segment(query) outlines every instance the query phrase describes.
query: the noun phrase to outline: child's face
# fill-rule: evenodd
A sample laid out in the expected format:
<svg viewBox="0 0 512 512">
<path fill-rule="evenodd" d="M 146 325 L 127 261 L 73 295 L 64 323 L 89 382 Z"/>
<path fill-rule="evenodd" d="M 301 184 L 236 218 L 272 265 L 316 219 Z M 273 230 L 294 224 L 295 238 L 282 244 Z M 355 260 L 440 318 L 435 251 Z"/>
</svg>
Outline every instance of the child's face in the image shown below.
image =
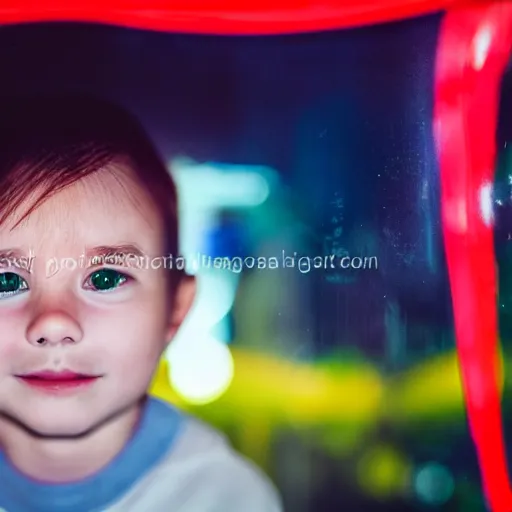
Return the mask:
<svg viewBox="0 0 512 512">
<path fill-rule="evenodd" d="M 128 172 L 120 167 L 108 171 L 102 170 L 50 198 L 17 227 L 10 231 L 17 219 L 0 227 L 0 250 L 14 249 L 34 258 L 29 272 L 15 265 L 5 269 L 5 260 L 0 271 L 12 273 L 2 282 L 9 284 L 12 294 L 0 293 L 0 411 L 39 433 L 49 435 L 76 435 L 84 432 L 135 403 L 145 392 L 161 354 L 173 331 L 167 298 L 168 284 L 164 269 L 134 268 L 111 267 L 126 275 L 126 279 L 115 273 L 98 273 L 99 268 L 88 268 L 88 259 L 81 257 L 98 247 L 132 244 L 149 257 L 162 256 L 164 235 L 162 223 L 147 197 Z M 43 371 L 68 371 L 100 377 L 83 387 L 60 389 L 41 389 L 16 376 Z M 75 270 L 69 262 L 68 268 L 56 271 L 55 263 L 64 258 L 77 262 Z"/>
</svg>

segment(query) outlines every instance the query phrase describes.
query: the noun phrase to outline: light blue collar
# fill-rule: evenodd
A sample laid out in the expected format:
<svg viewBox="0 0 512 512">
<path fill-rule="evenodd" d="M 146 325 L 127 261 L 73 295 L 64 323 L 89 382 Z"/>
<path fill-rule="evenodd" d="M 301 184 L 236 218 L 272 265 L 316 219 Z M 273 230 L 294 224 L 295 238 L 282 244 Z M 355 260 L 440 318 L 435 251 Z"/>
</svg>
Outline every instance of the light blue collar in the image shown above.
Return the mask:
<svg viewBox="0 0 512 512">
<path fill-rule="evenodd" d="M 36 482 L 19 473 L 7 460 L 4 454 L 0 451 L 0 509 L 9 512 L 93 512 L 102 511 L 116 502 L 127 493 L 133 485 L 160 461 L 168 452 L 177 436 L 183 423 L 183 416 L 169 405 L 153 398 L 148 398 L 138 429 L 120 454 L 105 468 L 98 473 L 77 483 L 61 484 L 44 484 Z"/>
</svg>

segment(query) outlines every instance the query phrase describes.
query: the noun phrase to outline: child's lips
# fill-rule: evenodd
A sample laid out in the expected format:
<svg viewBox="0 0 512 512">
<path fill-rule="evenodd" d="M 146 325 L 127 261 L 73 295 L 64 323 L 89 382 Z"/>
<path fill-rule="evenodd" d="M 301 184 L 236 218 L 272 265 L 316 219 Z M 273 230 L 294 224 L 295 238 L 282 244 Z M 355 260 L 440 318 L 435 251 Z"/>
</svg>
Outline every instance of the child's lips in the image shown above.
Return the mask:
<svg viewBox="0 0 512 512">
<path fill-rule="evenodd" d="M 52 371 L 43 371 L 27 374 L 17 376 L 18 379 L 29 386 L 43 391 L 56 392 L 80 390 L 91 385 L 99 379 L 99 376 L 90 375 L 86 375 L 67 370 L 58 372 Z"/>
</svg>

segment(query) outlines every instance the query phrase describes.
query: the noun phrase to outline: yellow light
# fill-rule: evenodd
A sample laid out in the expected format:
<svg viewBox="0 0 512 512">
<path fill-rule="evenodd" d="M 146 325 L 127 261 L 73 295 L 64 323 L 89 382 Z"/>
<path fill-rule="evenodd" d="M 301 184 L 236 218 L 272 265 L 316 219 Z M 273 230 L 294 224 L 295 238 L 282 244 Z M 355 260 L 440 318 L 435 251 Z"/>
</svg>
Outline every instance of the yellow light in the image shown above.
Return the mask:
<svg viewBox="0 0 512 512">
<path fill-rule="evenodd" d="M 408 482 L 410 473 L 410 467 L 404 457 L 391 446 L 382 445 L 371 449 L 363 456 L 358 465 L 357 469 L 358 479 L 361 486 L 367 493 L 378 499 L 385 499 L 394 496 L 403 492 Z"/>
<path fill-rule="evenodd" d="M 463 396 L 457 358 L 454 353 L 442 355 L 422 364 L 400 376 L 390 383 L 387 390 L 389 395 L 384 412 L 389 418 L 399 422 L 456 412 L 463 412 Z"/>
<path fill-rule="evenodd" d="M 449 414 L 462 414 L 464 405 L 462 382 L 457 355 L 455 351 L 428 360 L 392 380 L 387 387 L 388 395 L 384 412 L 390 420 L 401 422 L 403 421 L 432 419 Z M 497 353 L 498 361 L 497 365 L 498 373 L 498 386 L 501 394 L 505 383 L 505 361 L 501 347 Z"/>
<path fill-rule="evenodd" d="M 213 338 L 197 341 L 191 341 L 189 346 L 181 345 L 180 349 L 171 353 L 169 357 L 168 378 L 173 387 L 180 397 L 191 404 L 202 405 L 215 401 L 228 389 L 232 381 L 234 373 L 234 363 L 229 347 Z"/>
<path fill-rule="evenodd" d="M 167 361 L 162 361 L 162 365 L 155 376 L 150 392 L 160 398 L 174 403 L 203 405 L 202 413 L 218 420 L 233 423 L 245 420 L 249 414 L 255 417 L 262 417 L 274 424 L 316 425 L 341 424 L 372 425 L 377 420 L 381 405 L 383 388 L 380 376 L 371 366 L 362 364 L 343 372 L 335 372 L 311 365 L 294 363 L 257 352 L 231 347 L 235 369 L 230 382 L 226 382 L 227 387 L 206 399 L 193 398 L 190 392 L 183 392 L 183 387 L 170 372 L 173 380 L 169 382 Z M 208 366 L 208 357 L 193 345 L 188 354 L 189 361 L 201 358 Z M 195 385 L 189 374 L 187 379 L 191 387 Z M 182 365 L 184 373 L 187 365 Z"/>
</svg>

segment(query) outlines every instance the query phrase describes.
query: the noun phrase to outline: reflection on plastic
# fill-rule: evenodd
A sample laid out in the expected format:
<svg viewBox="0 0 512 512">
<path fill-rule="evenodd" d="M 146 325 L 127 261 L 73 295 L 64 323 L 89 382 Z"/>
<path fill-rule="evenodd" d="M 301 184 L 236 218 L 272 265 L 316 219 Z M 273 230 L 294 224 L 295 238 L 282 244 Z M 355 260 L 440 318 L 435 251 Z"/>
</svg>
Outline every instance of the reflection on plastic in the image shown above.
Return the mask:
<svg viewBox="0 0 512 512">
<path fill-rule="evenodd" d="M 476 71 L 482 70 L 488 55 L 490 48 L 492 40 L 492 25 L 482 26 L 475 39 L 475 43 L 473 55 L 473 66 Z"/>
<path fill-rule="evenodd" d="M 494 218 L 493 195 L 493 185 L 489 183 L 485 183 L 480 189 L 480 205 L 481 215 L 482 219 L 486 226 L 492 226 Z"/>
</svg>

